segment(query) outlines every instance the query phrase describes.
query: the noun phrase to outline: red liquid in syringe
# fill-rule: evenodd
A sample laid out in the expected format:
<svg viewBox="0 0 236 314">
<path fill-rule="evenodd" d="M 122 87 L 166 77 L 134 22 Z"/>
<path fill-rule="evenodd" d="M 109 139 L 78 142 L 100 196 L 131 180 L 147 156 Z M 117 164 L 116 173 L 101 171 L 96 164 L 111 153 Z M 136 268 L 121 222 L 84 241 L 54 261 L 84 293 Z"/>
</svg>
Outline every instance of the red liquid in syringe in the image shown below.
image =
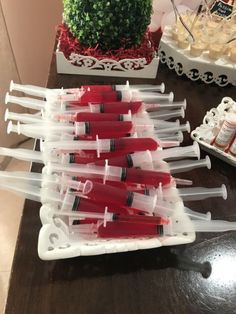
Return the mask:
<svg viewBox="0 0 236 314">
<path fill-rule="evenodd" d="M 132 113 L 130 114 L 135 114 L 144 110 L 143 102 L 139 101 L 134 101 L 136 102 L 108 102 L 100 104 L 96 104 L 91 102 L 90 106 L 92 107 L 95 112 L 105 113 L 116 114 L 127 114 L 130 112 Z"/>
<path fill-rule="evenodd" d="M 121 101 L 122 99 L 122 93 L 118 91 L 102 91 L 98 92 L 94 91 L 83 91 L 85 92 L 81 95 L 78 95 L 78 100 L 76 99 L 72 101 L 70 101 L 70 105 L 75 106 L 83 104 L 88 105 L 86 104 L 94 102 L 98 103 L 107 102 L 112 102 Z M 63 101 L 63 97 L 62 95 L 62 99 Z"/>
<path fill-rule="evenodd" d="M 160 183 L 163 186 L 169 185 L 171 182 L 171 176 L 169 173 L 163 172 L 154 171 L 138 169 L 136 168 L 127 168 L 123 178 L 123 181 L 127 182 L 131 182 L 138 183 L 145 185 L 149 185 L 157 187 L 158 187 Z"/>
<path fill-rule="evenodd" d="M 156 205 L 156 197 L 148 196 L 112 186 L 93 182 L 89 181 L 86 181 L 83 192 L 85 196 L 92 200 L 102 204 L 106 203 L 112 205 L 110 206 L 115 206 L 131 208 L 139 211 L 144 212 L 152 213 Z"/>
<path fill-rule="evenodd" d="M 110 206 L 109 205 L 111 204 L 104 203 L 104 204 L 99 203 L 99 204 L 91 200 L 85 199 L 86 198 L 81 198 L 77 196 L 75 199 L 73 206 L 72 211 L 79 212 L 77 211 L 86 212 L 91 212 L 104 213 L 105 207 L 106 206 L 109 206 L 109 212 L 110 211 L 116 214 L 120 214 L 125 216 L 129 214 L 128 213 L 127 209 L 117 206 Z"/>
<path fill-rule="evenodd" d="M 81 107 L 85 108 L 89 106 L 88 111 L 88 113 L 91 109 L 93 113 L 117 114 L 128 114 L 129 112 L 132 114 L 136 114 L 145 110 L 143 102 L 139 101 L 129 102 L 121 102 L 123 101 L 97 103 L 95 102 L 85 103 L 81 103 L 73 101 L 70 101 L 68 106 L 66 107 L 69 109 L 77 110 L 75 109 Z"/>
<path fill-rule="evenodd" d="M 137 223 L 132 223 L 115 221 L 113 222 L 107 222 L 106 227 L 102 223 L 98 228 L 98 236 L 102 238 L 113 238 L 132 237 L 153 236 L 161 236 L 163 233 L 163 226 L 161 225 L 156 225 Z"/>
<path fill-rule="evenodd" d="M 85 195 L 90 199 L 97 202 L 104 204 L 109 204 L 112 206 L 117 206 L 121 207 L 126 206 L 130 206 L 132 205 L 133 197 L 133 193 L 126 190 L 103 184 L 94 182 L 87 181 L 86 184 L 86 188 Z"/>
<path fill-rule="evenodd" d="M 123 155 L 114 157 L 108 159 L 108 165 L 114 166 L 118 166 L 128 168 L 133 167 L 133 162 L 131 156 L 129 154 Z M 95 160 L 94 162 L 90 162 L 96 165 L 103 166 L 105 166 L 106 163 L 105 160 Z"/>
<path fill-rule="evenodd" d="M 152 151 L 156 151 L 159 146 L 159 145 L 154 139 L 150 138 L 122 138 L 118 139 L 112 139 L 110 142 L 110 152 L 105 152 L 100 154 L 100 159 L 106 159 L 114 157 L 120 156 L 134 152 L 149 150 Z M 97 152 L 94 150 L 86 150 L 85 153 L 88 157 L 89 155 L 90 160 L 98 158 L 97 157 Z M 76 163 L 80 163 L 80 157 L 84 157 L 85 157 L 83 152 L 82 156 L 80 152 L 76 153 L 76 149 L 75 152 L 73 156 L 73 162 Z"/>
<path fill-rule="evenodd" d="M 99 134 L 100 139 L 102 135 L 107 136 L 107 138 L 111 138 L 111 134 L 119 136 L 123 136 L 132 132 L 133 127 L 133 123 L 130 121 L 111 121 L 113 122 L 107 121 L 93 121 L 89 122 L 85 122 L 85 134 L 93 136 L 97 136 Z"/>
<path fill-rule="evenodd" d="M 75 114 L 73 122 L 74 121 L 79 122 L 83 122 L 100 121 L 123 121 L 123 116 L 122 114 L 104 113 L 100 113 L 84 112 L 80 112 Z"/>
</svg>

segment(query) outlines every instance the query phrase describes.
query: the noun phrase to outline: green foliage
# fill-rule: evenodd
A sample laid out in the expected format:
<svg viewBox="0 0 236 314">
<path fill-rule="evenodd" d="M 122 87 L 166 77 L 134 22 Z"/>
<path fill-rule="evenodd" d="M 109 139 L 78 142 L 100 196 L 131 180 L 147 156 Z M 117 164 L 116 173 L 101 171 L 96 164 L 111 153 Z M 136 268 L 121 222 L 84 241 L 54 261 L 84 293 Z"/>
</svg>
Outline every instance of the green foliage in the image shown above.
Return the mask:
<svg viewBox="0 0 236 314">
<path fill-rule="evenodd" d="M 64 21 L 69 27 L 73 35 L 78 38 L 81 44 L 88 47 L 94 47 L 98 44 L 103 50 L 116 49 L 121 47 L 128 48 L 139 44 L 150 22 L 152 9 L 152 0 L 63 0 L 64 4 Z"/>
</svg>

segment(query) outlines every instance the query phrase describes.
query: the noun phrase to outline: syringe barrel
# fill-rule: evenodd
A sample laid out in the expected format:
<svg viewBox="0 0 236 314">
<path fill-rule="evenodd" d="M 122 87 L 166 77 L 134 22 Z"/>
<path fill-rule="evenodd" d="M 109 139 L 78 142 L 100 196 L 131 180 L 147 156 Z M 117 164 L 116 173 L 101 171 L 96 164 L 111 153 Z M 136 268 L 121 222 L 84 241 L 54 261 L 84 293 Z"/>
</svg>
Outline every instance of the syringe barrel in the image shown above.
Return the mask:
<svg viewBox="0 0 236 314">
<path fill-rule="evenodd" d="M 17 84 L 12 81 L 10 83 L 10 91 L 14 91 L 13 90 L 22 92 L 29 95 L 41 97 L 45 97 L 47 91 L 50 91 L 50 89 L 45 88 L 32 85 L 25 85 Z"/>
<path fill-rule="evenodd" d="M 167 113 L 163 113 L 162 115 L 161 111 L 159 114 L 157 111 L 156 115 L 152 115 L 151 117 L 153 118 L 157 118 L 161 120 L 168 120 L 172 118 L 175 118 L 180 117 L 184 118 L 185 114 L 185 112 L 183 108 L 176 110 L 171 110 Z"/>
<path fill-rule="evenodd" d="M 131 167 L 139 167 L 146 163 L 151 164 L 152 164 L 153 161 L 152 156 L 149 150 L 145 150 L 147 151 L 140 152 L 136 152 L 132 154 L 129 155 L 133 166 Z"/>
<path fill-rule="evenodd" d="M 163 101 L 167 101 L 171 103 L 173 102 L 174 96 L 173 92 L 171 92 L 168 94 L 161 94 L 153 93 L 143 92 L 139 92 L 137 96 L 141 100 L 148 103 L 152 102 Z"/>
<path fill-rule="evenodd" d="M 18 97 L 10 95 L 7 93 L 5 98 L 5 102 L 6 104 L 11 103 L 17 104 L 23 107 L 29 108 L 31 109 L 40 110 L 45 109 L 45 102 L 40 100 L 35 99 L 26 97 Z"/>
<path fill-rule="evenodd" d="M 43 147 L 43 151 L 56 149 L 60 150 L 75 153 L 76 151 L 87 150 L 92 150 L 97 151 L 98 147 L 98 145 L 97 141 L 71 141 L 67 140 L 69 141 L 52 141 L 44 142 Z M 109 140 L 103 139 L 105 140 L 98 140 L 99 142 L 99 148 L 100 152 L 109 152 L 111 144 L 110 145 L 110 140 Z"/>
<path fill-rule="evenodd" d="M 136 101 L 138 102 L 108 102 L 100 104 L 98 103 L 90 103 L 89 106 L 90 107 L 92 112 L 108 113 L 119 114 L 128 114 L 130 110 L 131 114 L 135 114 L 141 111 L 143 107 L 143 103 L 140 101 Z"/>
<path fill-rule="evenodd" d="M 114 221 L 115 222 L 107 222 L 107 224 L 105 228 L 102 224 L 98 227 L 98 236 L 102 238 L 117 238 L 135 237 L 156 236 L 161 236 L 163 233 L 163 227 L 160 225 L 155 225 L 138 223 L 134 223 Z"/>
<path fill-rule="evenodd" d="M 134 168 L 127 168 L 125 174 L 123 177 L 123 181 L 135 183 L 145 184 L 143 185 L 158 187 L 160 183 L 163 186 L 169 185 L 171 182 L 171 175 L 168 173 L 155 171 L 138 169 Z"/>
<path fill-rule="evenodd" d="M 23 123 L 38 123 L 42 122 L 42 120 L 40 116 L 36 116 L 31 114 L 22 114 L 13 112 L 9 112 L 9 111 L 7 108 L 5 112 L 5 118 L 4 116 L 5 121 L 10 120 L 16 120 Z"/>
<path fill-rule="evenodd" d="M 84 122 L 101 121 L 123 121 L 123 115 L 119 114 L 106 113 L 102 113 L 84 112 L 78 112 L 80 113 L 76 113 L 74 120 L 74 121 L 79 122 Z"/>
<path fill-rule="evenodd" d="M 165 159 L 172 158 L 177 159 L 175 158 L 192 157 L 197 157 L 199 160 L 200 156 L 200 151 L 199 144 L 196 142 L 194 142 L 194 144 L 189 146 L 183 147 L 176 147 L 159 151 L 151 153 L 154 160 L 157 159 Z"/>
<path fill-rule="evenodd" d="M 99 203 L 105 204 L 109 204 L 112 206 L 124 206 L 131 207 L 133 200 L 133 192 L 130 192 L 124 189 L 122 189 L 108 185 L 98 183 L 89 181 L 86 181 L 83 193 L 86 196 L 90 199 Z"/>
<path fill-rule="evenodd" d="M 131 207 L 148 213 L 151 214 L 153 213 L 156 203 L 156 199 L 157 199 L 156 195 L 151 196 L 142 194 L 140 193 L 133 192 L 133 197 L 132 204 L 129 206 Z"/>
<path fill-rule="evenodd" d="M 158 142 L 151 138 L 122 138 L 120 139 L 115 139 L 113 142 L 111 151 L 117 151 L 124 153 L 128 153 L 147 150 L 154 151 L 159 147 Z"/>
<path fill-rule="evenodd" d="M 106 135 L 110 138 L 110 134 L 116 134 L 121 136 L 125 136 L 127 134 L 131 133 L 133 128 L 133 123 L 130 121 L 92 121 L 90 122 L 76 122 L 75 125 L 76 131 L 76 135 L 86 134 L 88 135 L 95 136 L 99 133 L 99 136 Z M 77 132 L 77 127 L 79 128 Z"/>
<path fill-rule="evenodd" d="M 0 155 L 6 156 L 10 156 L 21 160 L 25 160 L 29 161 L 42 163 L 43 161 L 43 155 L 41 152 L 33 151 L 26 149 L 16 148 L 18 149 L 13 149 L 2 147 L 0 147 Z"/>
<path fill-rule="evenodd" d="M 169 165 L 171 173 L 179 173 L 183 172 L 190 171 L 197 168 L 206 167 L 209 169 L 211 168 L 211 162 L 209 156 L 208 157 L 207 155 L 205 159 L 195 160 L 187 160 L 172 162 L 169 163 Z"/>
<path fill-rule="evenodd" d="M 223 199 L 227 199 L 227 190 L 225 185 L 223 184 L 221 187 L 215 188 L 194 187 L 190 188 L 182 188 L 178 189 L 179 194 L 181 198 L 185 201 L 193 201 L 206 199 L 212 197 L 222 197 Z"/>
</svg>

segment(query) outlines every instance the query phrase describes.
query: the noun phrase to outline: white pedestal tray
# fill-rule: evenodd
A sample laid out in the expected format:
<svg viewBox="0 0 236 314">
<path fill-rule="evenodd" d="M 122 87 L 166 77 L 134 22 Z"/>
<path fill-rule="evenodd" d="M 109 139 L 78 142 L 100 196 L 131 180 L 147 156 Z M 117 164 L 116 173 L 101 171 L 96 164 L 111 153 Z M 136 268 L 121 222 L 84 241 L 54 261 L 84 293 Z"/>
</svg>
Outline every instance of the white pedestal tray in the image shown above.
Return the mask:
<svg viewBox="0 0 236 314">
<path fill-rule="evenodd" d="M 179 48 L 176 43 L 172 38 L 171 31 L 171 27 L 167 26 L 165 29 L 162 36 L 158 52 L 161 62 L 167 65 L 170 69 L 174 69 L 179 76 L 185 75 L 193 81 L 201 80 L 207 84 L 214 83 L 220 86 L 225 86 L 229 84 L 236 86 L 236 63 L 232 63 L 227 57 L 219 59 L 215 61 L 211 60 L 208 56 L 207 52 L 203 53 L 201 57 L 192 57 L 190 54 L 190 48 L 184 50 Z"/>
<path fill-rule="evenodd" d="M 215 129 L 219 129 L 219 122 L 224 116 L 235 102 L 229 97 L 224 97 L 221 102 L 217 108 L 213 108 L 209 111 L 206 114 L 201 125 L 191 132 L 191 138 L 199 143 L 202 149 L 215 156 L 235 167 L 236 167 L 236 158 L 225 152 L 211 145 L 207 134 L 211 133 Z"/>
</svg>

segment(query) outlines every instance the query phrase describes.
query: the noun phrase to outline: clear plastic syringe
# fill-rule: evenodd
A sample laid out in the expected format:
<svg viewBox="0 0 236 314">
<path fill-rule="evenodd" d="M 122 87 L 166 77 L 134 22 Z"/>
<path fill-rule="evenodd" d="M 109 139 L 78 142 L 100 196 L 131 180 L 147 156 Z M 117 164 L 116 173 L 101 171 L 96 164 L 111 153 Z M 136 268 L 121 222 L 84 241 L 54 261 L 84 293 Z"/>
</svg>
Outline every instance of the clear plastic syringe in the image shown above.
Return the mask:
<svg viewBox="0 0 236 314">
<path fill-rule="evenodd" d="M 48 89 L 44 89 L 40 87 L 30 85 L 26 86 L 15 84 L 11 81 L 10 87 L 10 91 L 15 90 L 22 91 L 30 95 L 41 97 L 52 100 L 53 99 L 56 101 L 75 101 L 80 103 L 112 101 L 134 101 L 134 100 L 150 102 L 160 100 L 166 100 L 172 103 L 174 96 L 172 92 L 169 94 L 162 94 L 154 93 L 150 91 L 148 92 L 131 89 L 123 89 L 116 91 L 94 91 L 83 89 L 72 89 L 72 92 L 66 91 L 62 89 L 58 90 Z"/>
<path fill-rule="evenodd" d="M 147 164 L 149 168 L 150 165 L 154 168 L 159 166 L 159 162 L 162 160 L 170 159 L 184 159 L 188 157 L 193 157 L 199 159 L 200 157 L 200 150 L 198 142 L 194 142 L 193 145 L 182 147 L 178 147 L 161 150 L 153 151 L 148 151 L 148 150 L 141 152 L 137 152 L 130 154 L 120 156 L 112 157 L 107 160 L 108 165 L 119 166 L 128 167 L 126 168 L 133 167 L 145 167 Z M 99 160 L 92 163 L 98 165 L 105 165 L 105 160 Z M 172 168 L 177 170 L 177 167 L 181 165 L 172 163 Z M 76 164 L 76 154 L 74 160 Z M 185 166 L 183 163 L 183 169 Z"/>
<path fill-rule="evenodd" d="M 170 173 L 138 169 L 134 168 L 127 168 L 107 165 L 103 166 L 89 165 L 82 165 L 76 164 L 64 165 L 53 163 L 48 163 L 45 168 L 48 174 L 55 173 L 63 173 L 68 174 L 72 176 L 77 176 L 91 178 L 99 178 L 103 179 L 103 182 L 110 181 L 119 181 L 123 182 L 141 184 L 153 186 L 159 186 L 160 182 L 164 186 L 169 185 L 173 182 L 173 178 L 171 177 Z M 175 179 L 175 182 L 181 183 L 186 181 L 178 179 Z"/>
<path fill-rule="evenodd" d="M 139 84 L 135 85 L 130 85 L 128 81 L 127 81 L 125 85 L 83 85 L 79 88 L 59 89 L 53 89 L 53 91 L 57 92 L 58 93 L 77 93 L 77 92 L 82 90 L 97 91 L 114 91 L 131 89 L 143 91 L 152 91 L 164 93 L 165 89 L 165 85 L 166 84 L 162 83 L 159 85 L 153 85 L 149 84 L 143 85 Z M 44 97 L 45 93 L 52 91 L 52 89 L 40 87 L 33 85 L 27 85 L 17 84 L 12 81 L 10 83 L 10 91 L 20 91 L 30 95 L 41 97 Z"/>
<path fill-rule="evenodd" d="M 158 111 L 161 109 L 177 109 L 181 110 L 186 109 L 186 100 L 181 102 L 161 103 L 145 103 L 142 101 L 138 101 L 126 102 L 122 101 L 97 103 L 91 102 L 83 104 L 75 102 L 66 102 L 60 101 L 50 100 L 50 98 L 46 101 L 25 97 L 18 97 L 10 95 L 7 92 L 5 99 L 5 104 L 12 103 L 17 104 L 26 108 L 34 109 L 36 110 L 43 111 L 45 117 L 49 116 L 50 117 L 57 113 L 60 113 L 65 115 L 69 114 L 74 115 L 78 112 L 106 113 L 115 114 L 127 114 L 131 111 L 131 114 L 141 114 L 146 113 L 146 110 L 151 111 Z"/>
</svg>

